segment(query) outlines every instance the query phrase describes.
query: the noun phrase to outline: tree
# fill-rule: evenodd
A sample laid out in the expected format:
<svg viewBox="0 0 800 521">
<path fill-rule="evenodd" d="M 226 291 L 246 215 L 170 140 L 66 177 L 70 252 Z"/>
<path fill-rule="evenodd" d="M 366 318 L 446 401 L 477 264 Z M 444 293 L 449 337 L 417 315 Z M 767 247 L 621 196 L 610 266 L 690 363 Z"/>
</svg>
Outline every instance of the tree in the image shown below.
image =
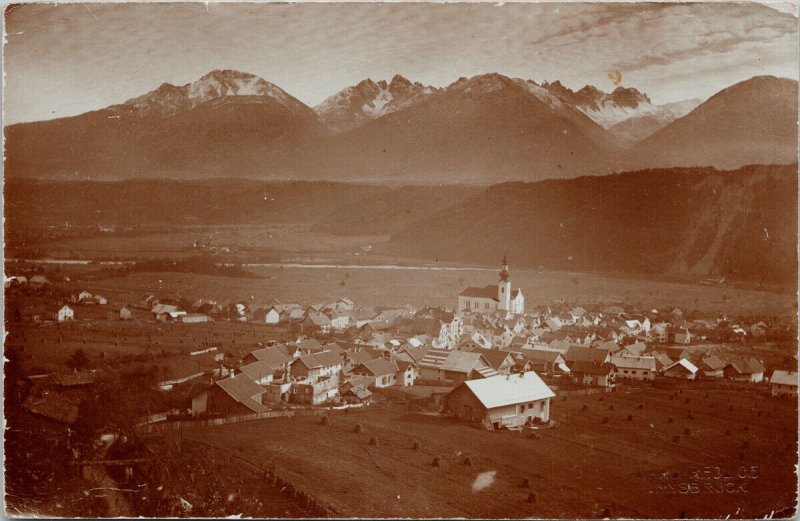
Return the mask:
<svg viewBox="0 0 800 521">
<path fill-rule="evenodd" d="M 73 354 L 67 361 L 67 365 L 71 368 L 75 370 L 87 369 L 90 365 L 90 362 L 87 356 L 83 350 L 79 348 Z"/>
</svg>

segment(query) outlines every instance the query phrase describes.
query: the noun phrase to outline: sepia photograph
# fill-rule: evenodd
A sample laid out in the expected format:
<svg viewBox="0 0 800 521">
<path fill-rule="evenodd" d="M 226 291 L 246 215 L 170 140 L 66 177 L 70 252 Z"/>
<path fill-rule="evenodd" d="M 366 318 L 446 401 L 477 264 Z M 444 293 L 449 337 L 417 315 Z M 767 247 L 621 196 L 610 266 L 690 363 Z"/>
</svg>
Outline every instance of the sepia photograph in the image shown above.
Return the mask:
<svg viewBox="0 0 800 521">
<path fill-rule="evenodd" d="M 798 514 L 798 3 L 764 0 L 729 2 L 410 2 L 34 2 L 3 5 L 3 514 L 9 518 L 794 519 Z"/>
</svg>

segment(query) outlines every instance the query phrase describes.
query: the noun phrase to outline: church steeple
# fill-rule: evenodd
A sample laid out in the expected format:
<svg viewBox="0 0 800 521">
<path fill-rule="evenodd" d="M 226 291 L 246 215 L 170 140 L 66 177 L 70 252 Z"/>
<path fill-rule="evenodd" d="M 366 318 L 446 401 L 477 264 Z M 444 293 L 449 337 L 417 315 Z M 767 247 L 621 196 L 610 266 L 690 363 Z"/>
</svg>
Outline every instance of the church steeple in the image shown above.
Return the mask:
<svg viewBox="0 0 800 521">
<path fill-rule="evenodd" d="M 502 270 L 500 271 L 498 285 L 498 310 L 507 310 L 510 308 L 511 300 L 511 286 L 508 268 L 508 264 L 506 256 L 504 256 Z"/>
<path fill-rule="evenodd" d="M 504 257 L 502 263 L 502 269 L 500 272 L 500 281 L 503 282 L 507 282 L 509 279 L 509 275 L 507 258 L 504 254 Z"/>
</svg>

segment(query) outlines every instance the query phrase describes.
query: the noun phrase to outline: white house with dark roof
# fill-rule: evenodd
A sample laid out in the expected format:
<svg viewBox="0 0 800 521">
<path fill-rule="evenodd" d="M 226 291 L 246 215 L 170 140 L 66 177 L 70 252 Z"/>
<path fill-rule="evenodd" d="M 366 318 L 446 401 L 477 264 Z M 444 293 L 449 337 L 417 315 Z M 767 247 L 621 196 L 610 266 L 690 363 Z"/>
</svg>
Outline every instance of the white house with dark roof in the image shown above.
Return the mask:
<svg viewBox="0 0 800 521">
<path fill-rule="evenodd" d="M 770 379 L 770 383 L 772 396 L 784 396 L 782 395 L 797 397 L 798 393 L 798 373 L 784 370 L 775 370 Z"/>
<path fill-rule="evenodd" d="M 494 313 L 500 311 L 516 314 L 524 314 L 524 296 L 521 289 L 512 290 L 506 258 L 504 256 L 502 269 L 499 275 L 498 284 L 481 287 L 467 287 L 458 295 L 458 312 Z"/>
</svg>

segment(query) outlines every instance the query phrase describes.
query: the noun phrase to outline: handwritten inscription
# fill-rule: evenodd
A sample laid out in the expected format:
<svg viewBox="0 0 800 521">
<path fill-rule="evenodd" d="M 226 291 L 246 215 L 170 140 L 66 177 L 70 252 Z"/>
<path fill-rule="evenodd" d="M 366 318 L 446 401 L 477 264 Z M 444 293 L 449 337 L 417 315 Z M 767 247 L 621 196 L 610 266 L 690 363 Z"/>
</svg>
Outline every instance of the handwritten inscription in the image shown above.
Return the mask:
<svg viewBox="0 0 800 521">
<path fill-rule="evenodd" d="M 687 471 L 681 472 L 663 469 L 644 473 L 643 477 L 650 485 L 650 494 L 745 494 L 749 492 L 749 488 L 753 481 L 759 479 L 759 467 L 754 465 L 742 465 L 729 468 L 717 466 L 692 467 Z"/>
</svg>

